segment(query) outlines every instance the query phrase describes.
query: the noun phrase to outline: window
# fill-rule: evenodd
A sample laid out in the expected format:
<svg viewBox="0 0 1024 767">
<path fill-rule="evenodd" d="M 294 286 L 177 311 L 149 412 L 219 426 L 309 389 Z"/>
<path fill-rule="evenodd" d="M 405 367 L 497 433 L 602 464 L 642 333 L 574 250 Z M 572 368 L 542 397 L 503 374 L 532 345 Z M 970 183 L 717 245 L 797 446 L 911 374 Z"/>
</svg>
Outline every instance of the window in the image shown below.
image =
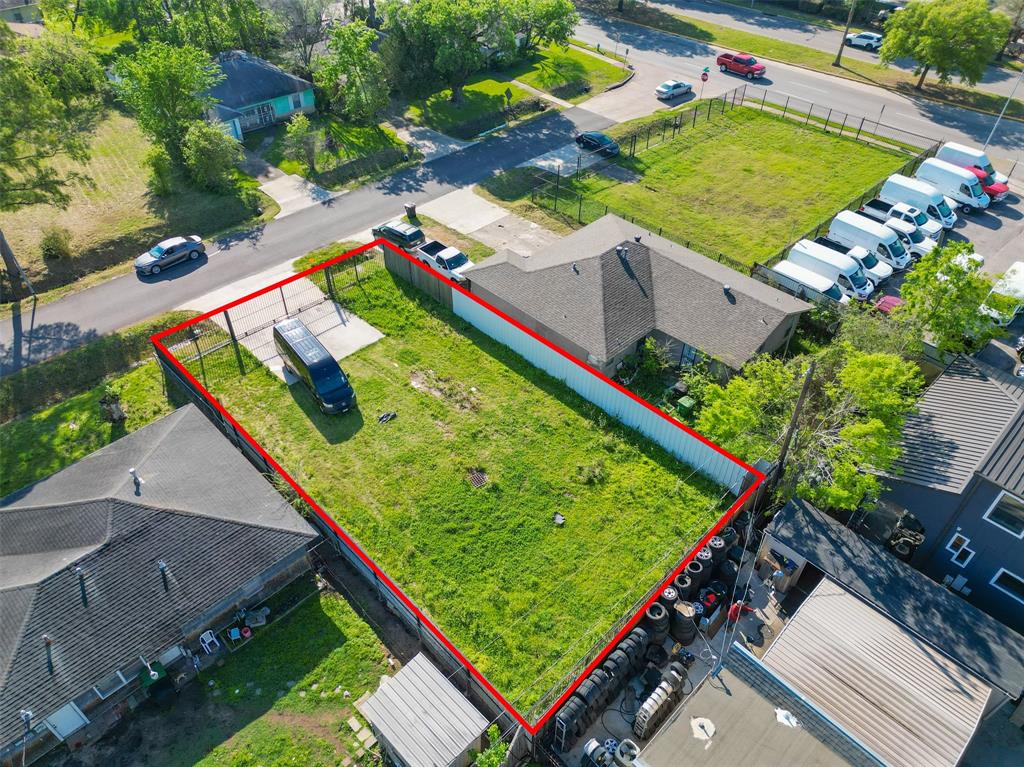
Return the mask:
<svg viewBox="0 0 1024 767">
<path fill-rule="evenodd" d="M 991 585 L 1024 604 L 1024 579 L 1003 568 L 1000 569 L 990 582 Z"/>
<path fill-rule="evenodd" d="M 1024 501 L 1004 491 L 996 500 L 983 516 L 984 519 L 1018 538 L 1024 538 Z"/>
<path fill-rule="evenodd" d="M 970 540 L 961 534 L 956 532 L 945 548 L 953 554 L 951 561 L 961 567 L 965 567 L 970 562 L 976 552 L 968 547 Z"/>
<path fill-rule="evenodd" d="M 296 93 L 292 95 L 292 107 L 295 111 L 301 109 L 302 105 L 301 93 Z"/>
</svg>

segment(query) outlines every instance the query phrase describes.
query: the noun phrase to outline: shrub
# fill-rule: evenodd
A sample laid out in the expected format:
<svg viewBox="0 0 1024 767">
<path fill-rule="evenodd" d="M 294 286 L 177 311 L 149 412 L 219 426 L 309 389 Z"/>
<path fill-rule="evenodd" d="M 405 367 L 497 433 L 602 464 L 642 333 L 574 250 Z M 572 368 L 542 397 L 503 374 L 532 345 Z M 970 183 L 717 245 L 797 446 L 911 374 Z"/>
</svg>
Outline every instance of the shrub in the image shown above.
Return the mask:
<svg viewBox="0 0 1024 767">
<path fill-rule="evenodd" d="M 590 93 L 591 87 L 589 82 L 585 80 L 575 80 L 556 87 L 551 90 L 551 94 L 557 98 L 568 100 L 586 93 Z"/>
<path fill-rule="evenodd" d="M 242 158 L 242 150 L 239 142 L 219 128 L 199 119 L 190 125 L 183 140 L 181 150 L 184 163 L 190 177 L 200 187 L 216 191 L 229 191 L 234 185 L 233 169 Z"/>
<path fill-rule="evenodd" d="M 166 196 L 172 193 L 173 187 L 173 166 L 170 156 L 164 148 L 159 146 L 155 146 L 150 149 L 145 158 L 145 162 L 150 172 L 149 187 L 156 196 Z"/>
<path fill-rule="evenodd" d="M 821 12 L 823 5 L 823 0 L 800 0 L 798 7 L 801 12 L 816 14 Z"/>
<path fill-rule="evenodd" d="M 71 257 L 71 247 L 72 233 L 66 228 L 54 225 L 46 228 L 40 241 L 40 250 L 44 259 L 51 260 L 67 259 Z"/>
<path fill-rule="evenodd" d="M 250 187 L 243 187 L 239 192 L 239 199 L 248 211 L 254 215 L 261 213 L 263 204 L 263 197 L 257 189 Z"/>
</svg>

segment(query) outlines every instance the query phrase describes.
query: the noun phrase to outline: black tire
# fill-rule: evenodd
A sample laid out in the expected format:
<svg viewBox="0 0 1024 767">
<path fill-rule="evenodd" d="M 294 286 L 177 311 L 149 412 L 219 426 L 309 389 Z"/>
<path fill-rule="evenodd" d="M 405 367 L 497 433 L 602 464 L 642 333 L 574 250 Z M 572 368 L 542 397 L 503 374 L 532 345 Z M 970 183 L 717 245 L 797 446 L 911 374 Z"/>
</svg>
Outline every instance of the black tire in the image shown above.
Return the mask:
<svg viewBox="0 0 1024 767">
<path fill-rule="evenodd" d="M 961 206 L 962 212 L 967 215 L 971 215 L 975 212 L 975 208 L 970 205 L 965 204 Z"/>
<path fill-rule="evenodd" d="M 728 71 L 728 67 L 723 64 L 719 66 L 720 71 L 724 73 Z"/>
<path fill-rule="evenodd" d="M 745 74 L 746 78 L 747 79 L 751 81 L 755 78 L 753 72 L 749 72 Z"/>
<path fill-rule="evenodd" d="M 161 271 L 160 267 L 159 266 L 155 266 L 151 268 L 150 273 L 152 275 L 158 275 Z"/>
<path fill-rule="evenodd" d="M 189 259 L 191 260 L 195 260 L 199 258 L 201 254 L 201 251 L 197 250 L 192 250 L 189 254 Z"/>
</svg>

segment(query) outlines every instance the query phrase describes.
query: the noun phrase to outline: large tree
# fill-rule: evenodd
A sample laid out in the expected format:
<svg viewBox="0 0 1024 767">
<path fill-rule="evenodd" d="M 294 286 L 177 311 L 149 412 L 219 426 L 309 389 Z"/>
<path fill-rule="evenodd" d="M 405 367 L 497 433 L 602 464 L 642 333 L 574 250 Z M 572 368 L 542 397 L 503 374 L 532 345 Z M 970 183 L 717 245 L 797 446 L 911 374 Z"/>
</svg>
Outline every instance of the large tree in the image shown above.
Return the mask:
<svg viewBox="0 0 1024 767">
<path fill-rule="evenodd" d="M 284 45 L 294 58 L 296 62 L 306 73 L 310 73 L 315 48 L 326 39 L 330 19 L 328 11 L 333 4 L 332 0 L 276 0 L 274 7 L 282 23 L 281 39 Z"/>
<path fill-rule="evenodd" d="M 69 203 L 68 184 L 86 179 L 81 172 L 68 169 L 68 163 L 53 163 L 60 157 L 83 163 L 89 156 L 89 138 L 99 113 L 99 97 L 102 86 L 102 72 L 91 53 L 76 38 L 52 37 L 48 34 L 19 48 L 10 27 L 0 20 L 0 104 L 5 104 L 0 121 L 0 210 L 14 210 L 24 206 L 41 203 L 62 207 Z M 69 71 L 60 71 L 61 61 L 69 66 Z"/>
<path fill-rule="evenodd" d="M 346 25 L 333 27 L 327 42 L 327 53 L 317 59 L 316 82 L 330 94 L 332 99 L 351 120 L 358 122 L 373 122 L 377 114 L 387 106 L 389 95 L 381 56 L 372 48 L 378 34 L 359 20 Z"/>
<path fill-rule="evenodd" d="M 214 191 L 227 192 L 234 188 L 235 184 L 232 171 L 241 160 L 243 155 L 240 143 L 221 129 L 204 121 L 193 121 L 186 131 L 182 145 L 183 162 L 189 176 L 197 186 Z"/>
<path fill-rule="evenodd" d="M 966 242 L 952 242 L 925 255 L 908 275 L 900 291 L 904 304 L 897 309 L 899 314 L 912 318 L 928 331 L 939 352 L 950 353 L 970 351 L 984 344 L 996 334 L 997 330 L 989 317 L 979 310 L 992 289 L 993 278 L 982 270 L 982 261 L 974 255 L 973 245 Z"/>
<path fill-rule="evenodd" d="M 151 42 L 144 45 L 132 56 L 122 56 L 115 62 L 114 71 L 118 78 L 115 87 L 118 96 L 134 113 L 143 132 L 166 149 L 171 158 L 179 165 L 182 160 L 182 142 L 191 122 L 203 118 L 204 112 L 215 102 L 207 91 L 223 78 L 223 74 L 207 55 L 200 50 L 188 45 L 176 46 L 160 42 Z"/>
<path fill-rule="evenodd" d="M 510 11 L 515 18 L 516 32 L 522 35 L 521 48 L 532 49 L 540 45 L 551 44 L 567 45 L 579 18 L 571 0 L 511 0 Z"/>
<path fill-rule="evenodd" d="M 1004 14 L 990 11 L 986 0 L 914 0 L 901 12 L 891 15 L 886 24 L 883 44 L 879 53 L 881 62 L 887 65 L 898 59 L 909 58 L 915 62 L 920 76 L 915 88 L 922 89 L 926 76 L 934 69 L 940 82 L 947 83 L 955 74 L 968 85 L 975 85 L 982 77 L 988 64 L 1003 46 L 1009 33 L 1010 21 Z"/>
</svg>

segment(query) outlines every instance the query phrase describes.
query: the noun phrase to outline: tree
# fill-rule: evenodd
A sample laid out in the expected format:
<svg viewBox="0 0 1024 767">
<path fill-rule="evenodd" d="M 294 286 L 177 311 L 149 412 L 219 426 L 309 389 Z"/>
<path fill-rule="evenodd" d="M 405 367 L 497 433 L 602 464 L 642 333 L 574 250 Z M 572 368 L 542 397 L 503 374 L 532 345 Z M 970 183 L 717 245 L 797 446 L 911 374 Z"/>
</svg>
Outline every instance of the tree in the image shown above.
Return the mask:
<svg viewBox="0 0 1024 767">
<path fill-rule="evenodd" d="M 886 23 L 884 40 L 879 54 L 882 64 L 887 65 L 900 58 L 908 58 L 916 61 L 915 73 L 920 75 L 915 87 L 921 90 L 928 72 L 934 69 L 940 82 L 947 83 L 956 74 L 963 82 L 973 86 L 981 79 L 988 64 L 1002 47 L 1009 32 L 1010 21 L 1004 14 L 991 12 L 985 0 L 914 0 L 899 13 L 893 14 Z"/>
<path fill-rule="evenodd" d="M 897 316 L 906 316 L 917 322 L 929 332 L 938 350 L 943 353 L 965 352 L 982 345 L 996 335 L 996 330 L 990 318 L 979 311 L 991 291 L 993 279 L 982 270 L 982 262 L 974 256 L 973 244 L 965 242 L 952 242 L 925 255 L 908 275 L 901 289 L 901 294 L 904 304 L 899 307 Z"/>
<path fill-rule="evenodd" d="M 195 121 L 189 127 L 185 134 L 182 146 L 183 161 L 190 177 L 198 186 L 215 191 L 230 191 L 234 186 L 234 179 L 232 171 L 242 158 L 242 150 L 239 142 L 220 128 L 203 121 Z"/>
<path fill-rule="evenodd" d="M 580 19 L 571 0 L 515 0 L 512 12 L 516 19 L 517 31 L 523 35 L 522 48 L 533 49 L 540 45 L 549 44 L 567 45 L 574 28 Z"/>
<path fill-rule="evenodd" d="M 299 66 L 308 74 L 311 70 L 314 48 L 326 39 L 328 26 L 330 20 L 327 11 L 333 5 L 332 0 L 279 0 L 275 6 L 282 21 L 283 29 L 281 36 L 283 43 L 293 52 Z"/>
<path fill-rule="evenodd" d="M 371 122 L 388 105 L 389 91 L 381 57 L 372 47 L 377 38 L 377 33 L 359 20 L 343 26 L 337 26 L 332 29 L 327 44 L 327 53 L 317 59 L 316 82 L 330 94 L 332 99 L 351 120 L 358 122 Z"/>
<path fill-rule="evenodd" d="M 64 104 L 69 112 L 79 116 L 88 124 L 96 120 L 103 108 L 102 99 L 108 88 L 107 80 L 102 66 L 98 59 L 82 40 L 74 35 L 50 32 L 46 32 L 36 39 L 29 38 L 22 42 L 22 58 L 49 93 Z"/>
<path fill-rule="evenodd" d="M 490 745 L 482 752 L 475 755 L 474 764 L 478 767 L 501 767 L 505 760 L 509 749 L 509 745 L 501 739 L 501 735 L 500 730 L 497 725 L 491 725 L 487 731 L 488 740 Z"/>
<path fill-rule="evenodd" d="M 68 163 L 53 163 L 58 158 L 84 163 L 89 157 L 89 135 L 95 124 L 98 110 L 86 107 L 95 99 L 87 74 L 67 72 L 67 76 L 52 76 L 43 64 L 51 59 L 40 53 L 44 46 L 49 50 L 49 42 L 31 45 L 32 54 L 17 50 L 14 35 L 6 23 L 0 21 L 0 103 L 5 105 L 0 122 L 0 210 L 8 211 L 39 203 L 65 208 L 70 200 L 67 185 L 88 180 L 80 171 L 68 169 Z M 82 58 L 80 63 L 87 69 L 91 66 Z M 75 61 L 81 51 L 76 49 Z"/>
<path fill-rule="evenodd" d="M 50 20 L 58 19 L 65 22 L 69 25 L 71 32 L 75 32 L 83 10 L 82 0 L 39 0 L 39 7 L 45 19 Z"/>
<path fill-rule="evenodd" d="M 1021 32 L 1024 21 L 1024 0 L 1003 0 L 996 5 L 1012 19 L 1010 30 L 997 56 L 997 60 L 1001 60 L 1006 53 L 1007 49 L 1014 40 L 1018 37 Z"/>
<path fill-rule="evenodd" d="M 311 174 L 316 173 L 316 157 L 319 150 L 320 141 L 317 132 L 305 115 L 300 113 L 292 116 L 287 125 L 284 143 L 284 151 L 287 158 L 306 163 L 308 169 Z"/>
<path fill-rule="evenodd" d="M 840 40 L 840 45 L 834 60 L 832 66 L 837 67 L 841 66 L 842 55 L 846 44 L 846 39 L 853 21 L 854 15 L 857 5 L 857 0 L 850 0 L 850 6 L 844 30 Z"/>
<path fill-rule="evenodd" d="M 207 92 L 223 78 L 223 74 L 207 55 L 192 46 L 175 46 L 160 42 L 151 42 L 142 46 L 134 55 L 118 57 L 113 69 L 120 80 L 114 85 L 119 98 L 133 111 L 143 132 L 165 148 L 175 163 L 180 165 L 182 161 L 182 142 L 192 122 L 202 117 L 205 110 L 216 102 Z"/>
</svg>

